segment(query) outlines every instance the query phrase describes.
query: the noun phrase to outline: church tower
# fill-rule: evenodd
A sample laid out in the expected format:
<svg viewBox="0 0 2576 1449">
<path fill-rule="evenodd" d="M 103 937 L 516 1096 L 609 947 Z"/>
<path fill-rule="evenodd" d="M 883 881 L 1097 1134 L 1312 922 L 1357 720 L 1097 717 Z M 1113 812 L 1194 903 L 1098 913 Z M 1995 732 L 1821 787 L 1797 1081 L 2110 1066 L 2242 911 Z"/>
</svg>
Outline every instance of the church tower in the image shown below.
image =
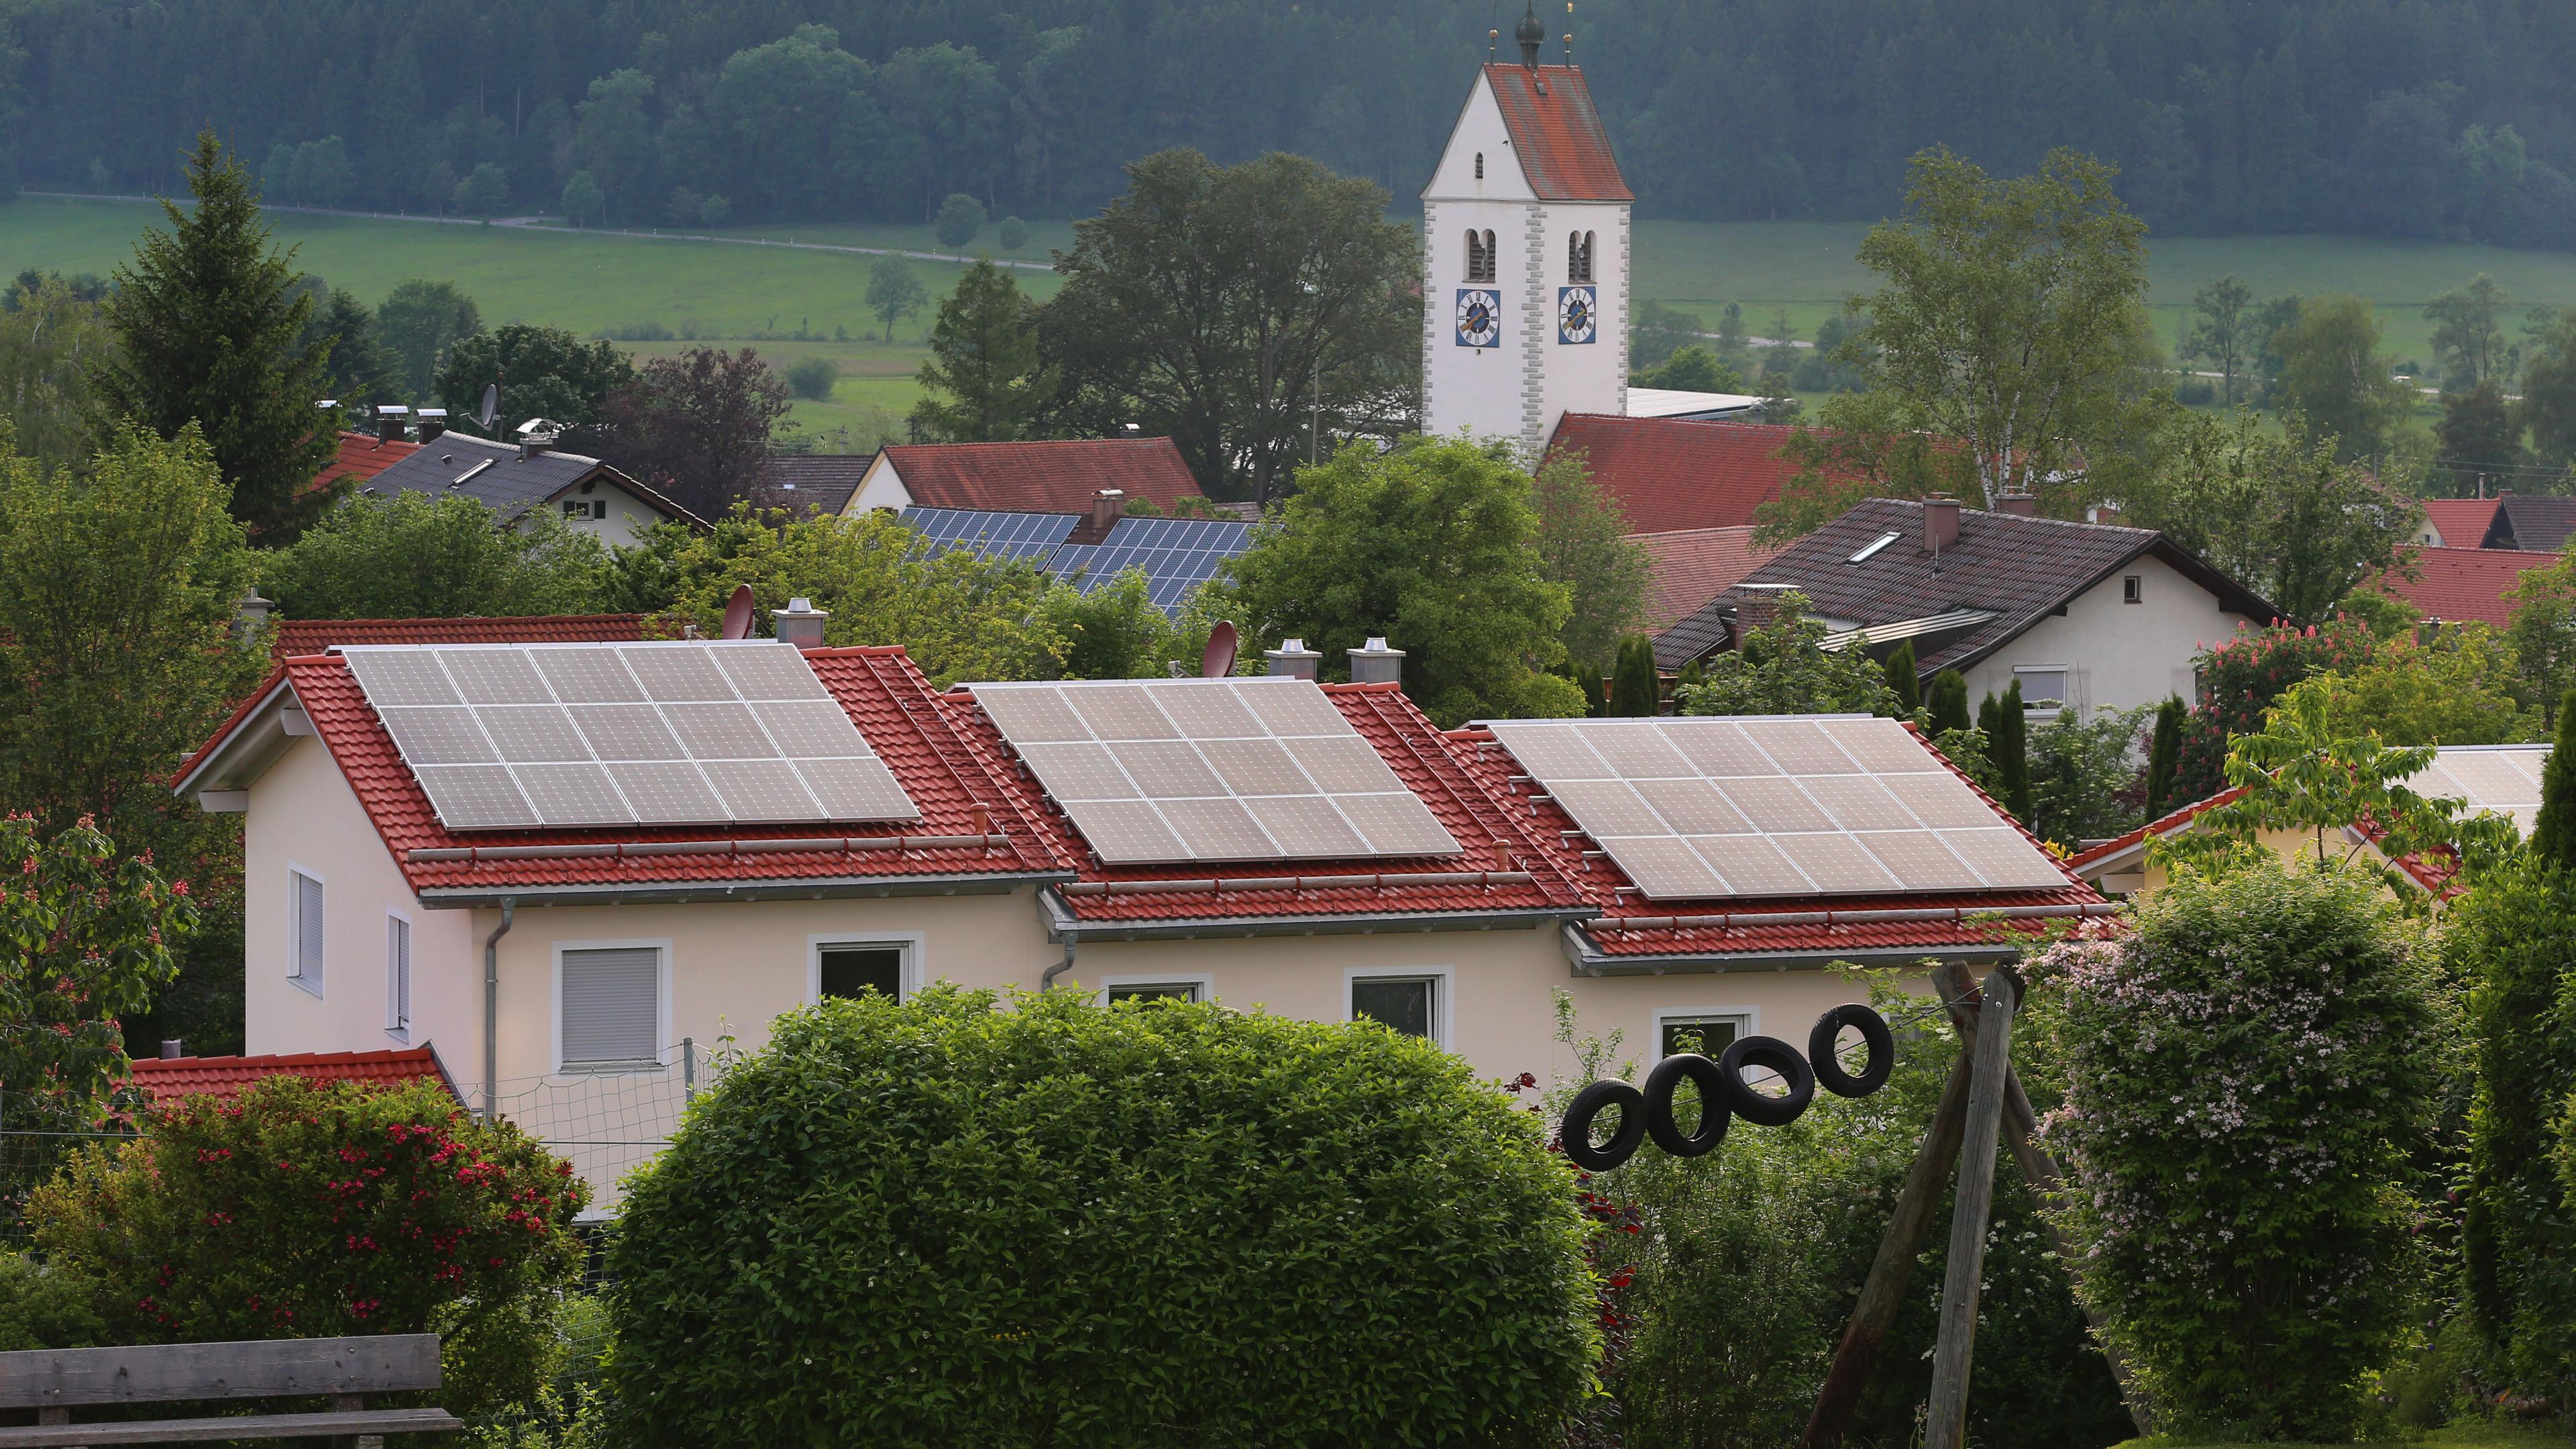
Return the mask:
<svg viewBox="0 0 2576 1449">
<path fill-rule="evenodd" d="M 1424 412 L 1426 433 L 1512 439 L 1536 455 L 1566 412 L 1621 414 L 1626 404 L 1632 201 L 1579 67 L 1539 61 L 1546 38 L 1532 7 L 1516 29 L 1520 60 L 1482 66 L 1424 195 Z"/>
</svg>

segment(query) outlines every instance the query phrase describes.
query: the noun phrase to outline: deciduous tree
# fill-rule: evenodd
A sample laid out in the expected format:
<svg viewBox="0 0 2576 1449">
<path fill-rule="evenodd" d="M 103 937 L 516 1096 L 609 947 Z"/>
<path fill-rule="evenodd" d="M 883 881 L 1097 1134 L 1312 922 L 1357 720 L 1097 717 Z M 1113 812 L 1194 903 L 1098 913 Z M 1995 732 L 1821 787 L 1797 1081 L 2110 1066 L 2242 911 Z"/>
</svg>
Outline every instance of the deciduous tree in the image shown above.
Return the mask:
<svg viewBox="0 0 2576 1449">
<path fill-rule="evenodd" d="M 2477 496 L 2493 496 L 2510 488 L 2518 479 L 2523 457 L 2520 420 L 2515 417 L 2501 385 L 2490 376 L 2465 389 L 2446 392 L 2441 399 L 2442 413 L 2435 430 L 2440 455 L 2437 464 L 2463 496 L 2482 488 Z"/>
<path fill-rule="evenodd" d="M 734 502 L 753 497 L 764 483 L 772 431 L 791 406 L 788 387 L 748 346 L 737 351 L 694 345 L 675 357 L 648 358 L 638 375 L 612 393 L 605 406 L 600 456 L 707 518 L 718 515 Z"/>
<path fill-rule="evenodd" d="M 2530 358 L 2524 369 L 2518 422 L 2530 431 L 2532 445 L 2544 459 L 2563 466 L 2576 458 L 2576 309 L 2560 309 L 2547 315 L 2534 332 Z"/>
<path fill-rule="evenodd" d="M 2393 377 L 2391 360 L 2381 351 L 2381 327 L 2371 303 L 2354 295 L 2303 298 L 2296 319 L 2276 333 L 2270 345 L 2283 361 L 2277 392 L 2280 405 L 2302 413 L 2311 436 L 2334 441 L 2340 457 L 2368 457 L 2380 451 L 2391 428 L 2413 411 L 2416 400 L 2410 384 Z"/>
<path fill-rule="evenodd" d="M 928 300 L 928 292 L 907 260 L 900 256 L 891 254 L 878 258 L 872 265 L 865 300 L 869 309 L 884 324 L 884 341 L 892 343 L 894 325 L 900 319 L 915 315 Z"/>
<path fill-rule="evenodd" d="M 953 252 L 962 250 L 980 234 L 988 219 L 988 214 L 984 204 L 972 196 L 953 192 L 941 204 L 934 218 L 934 232 L 938 242 Z"/>
<path fill-rule="evenodd" d="M 517 527 L 507 527 L 481 502 L 457 494 L 436 498 L 408 490 L 386 498 L 352 498 L 289 546 L 267 556 L 260 567 L 260 585 L 289 619 L 392 618 L 566 614 L 601 611 L 607 602 L 610 562 L 596 535 L 570 528 L 552 513 L 537 509 Z"/>
<path fill-rule="evenodd" d="M 2434 297 L 2425 307 L 2423 317 L 2435 323 L 2431 342 L 2445 370 L 2445 389 L 2467 389 L 2492 380 L 2500 384 L 2509 379 L 2518 359 L 2506 339 L 2501 320 L 2512 301 L 2490 274 L 2481 272 L 2468 283 Z"/>
<path fill-rule="evenodd" d="M 296 293 L 291 251 L 272 251 L 250 178 L 210 132 L 201 133 L 186 165 L 192 207 L 162 203 L 169 230 L 146 228 L 102 310 L 117 347 L 99 358 L 90 385 L 105 420 L 128 419 L 170 440 L 194 422 L 230 490 L 231 513 L 265 541 L 284 542 L 332 500 L 308 486 L 337 449 L 330 429 L 318 425 L 315 404 L 326 395 L 327 351 L 298 347 L 314 309 L 310 297 Z"/>
<path fill-rule="evenodd" d="M 1535 476 L 1535 501 L 1539 516 L 1540 577 L 1567 589 L 1570 609 L 1560 637 L 1568 658 L 1602 664 L 1643 617 L 1651 566 L 1644 549 L 1630 540 L 1627 520 L 1616 498 L 1594 485 L 1581 452 L 1567 449 L 1545 459 Z"/>
<path fill-rule="evenodd" d="M 1040 418 L 1060 388 L 1060 370 L 1042 357 L 1037 304 L 1020 292 L 1014 275 L 981 259 L 961 274 L 957 289 L 940 304 L 929 342 L 931 358 L 923 363 L 917 378 L 925 393 L 911 414 L 924 440 L 946 442 L 1012 441 L 1037 434 Z"/>
<path fill-rule="evenodd" d="M 376 311 L 376 335 L 394 353 L 396 371 L 393 386 L 402 398 L 431 397 L 435 377 L 449 350 L 462 340 L 483 332 L 479 308 L 451 282 L 414 279 L 397 284 Z"/>
<path fill-rule="evenodd" d="M 2239 375 L 2247 369 L 2256 339 L 2251 336 L 2252 288 L 2242 277 L 2230 275 L 2202 286 L 2194 294 L 2193 313 L 2182 351 L 2184 358 L 2206 361 L 2220 370 L 2223 382 L 2222 402 L 2231 408 L 2238 401 L 2237 386 Z"/>
<path fill-rule="evenodd" d="M 1749 632 L 1734 649 L 1710 656 L 1705 665 L 1704 683 L 1694 690 L 1676 690 L 1677 713 L 1696 715 L 1743 715 L 1857 713 L 1893 716 L 1898 702 L 1880 666 L 1858 647 L 1829 652 L 1821 647 L 1826 626 L 1810 614 L 1805 594 L 1792 589 L 1780 596 L 1772 623 Z"/>
<path fill-rule="evenodd" d="M 572 428 L 604 420 L 609 396 L 636 379 L 636 369 L 625 353 L 606 341 L 585 342 L 564 329 L 512 323 L 490 332 L 455 339 L 446 349 L 433 381 L 436 395 L 457 426 L 472 427 L 486 386 L 499 383 L 499 411 L 495 414 L 494 435 L 508 441 L 518 423 L 541 417 Z"/>
<path fill-rule="evenodd" d="M 0 413 L 10 425 L 12 445 L 19 455 L 50 467 L 69 466 L 88 452 L 95 415 L 89 381 L 115 343 L 94 301 L 84 300 L 59 275 L 18 280 L 10 307 L 0 314 Z"/>
<path fill-rule="evenodd" d="M 2548 568 L 2526 571 L 2506 597 L 2513 607 L 2508 633 L 2525 687 L 2523 692 L 2542 708 L 2545 726 L 2561 723 L 2551 714 L 2564 690 L 2576 687 L 2576 549 L 2571 549 Z"/>
</svg>

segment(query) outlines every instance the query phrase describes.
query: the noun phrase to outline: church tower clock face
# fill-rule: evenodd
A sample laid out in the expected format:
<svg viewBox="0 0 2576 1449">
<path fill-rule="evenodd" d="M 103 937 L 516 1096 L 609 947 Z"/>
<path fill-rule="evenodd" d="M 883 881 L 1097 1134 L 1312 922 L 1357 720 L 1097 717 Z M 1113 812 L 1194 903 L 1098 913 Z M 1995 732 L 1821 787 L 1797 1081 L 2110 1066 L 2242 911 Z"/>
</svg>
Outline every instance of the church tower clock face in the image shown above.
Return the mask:
<svg viewBox="0 0 2576 1449">
<path fill-rule="evenodd" d="M 1589 285 L 1559 287 L 1558 317 L 1559 339 L 1562 344 L 1588 344 L 1594 342 L 1598 336 L 1597 299 L 1596 287 Z"/>
<path fill-rule="evenodd" d="M 1498 348 L 1502 334 L 1499 292 L 1489 288 L 1462 288 L 1457 291 L 1455 317 L 1455 339 L 1458 346 L 1472 348 Z"/>
</svg>

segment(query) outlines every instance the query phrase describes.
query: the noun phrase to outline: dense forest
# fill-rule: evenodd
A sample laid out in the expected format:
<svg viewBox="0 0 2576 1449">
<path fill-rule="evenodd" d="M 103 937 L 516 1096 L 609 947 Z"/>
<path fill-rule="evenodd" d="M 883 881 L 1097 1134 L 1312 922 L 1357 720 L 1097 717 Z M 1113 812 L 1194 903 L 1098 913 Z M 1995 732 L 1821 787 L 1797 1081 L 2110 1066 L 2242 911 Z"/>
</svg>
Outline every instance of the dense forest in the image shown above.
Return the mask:
<svg viewBox="0 0 2576 1449">
<path fill-rule="evenodd" d="M 1389 5 L 1361 0 L 450 0 L 0 0 L 0 121 L 20 186 L 43 189 L 168 189 L 189 136 L 211 123 L 262 172 L 272 201 L 425 210 L 560 206 L 569 191 L 613 225 L 845 218 L 920 220 L 953 191 L 1029 217 L 1089 211 L 1120 189 L 1119 166 L 1168 145 L 1196 146 L 1221 162 L 1288 148 L 1382 182 L 1401 202 L 1418 189 L 1492 27 L 1515 21 L 1506 0 Z M 1589 0 L 1571 24 L 1645 215 L 1726 219 L 1877 217 L 1892 208 L 1907 155 L 1941 142 L 2004 174 L 2027 171 L 2050 145 L 2074 145 L 2118 163 L 2130 203 L 2163 232 L 2327 231 L 2576 246 L 2575 6 L 2535 0 Z"/>
</svg>

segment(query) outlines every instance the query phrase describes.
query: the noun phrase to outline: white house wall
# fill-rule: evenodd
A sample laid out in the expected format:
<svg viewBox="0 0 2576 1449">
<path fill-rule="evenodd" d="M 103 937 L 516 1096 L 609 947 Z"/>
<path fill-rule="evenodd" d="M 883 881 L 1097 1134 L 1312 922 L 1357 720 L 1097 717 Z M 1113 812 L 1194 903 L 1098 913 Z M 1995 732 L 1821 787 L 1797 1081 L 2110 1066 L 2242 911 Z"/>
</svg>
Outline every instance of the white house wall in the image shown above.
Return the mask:
<svg viewBox="0 0 2576 1449">
<path fill-rule="evenodd" d="M 880 450 L 842 511 L 844 516 L 860 517 L 875 509 L 901 510 L 911 505 L 912 500 L 888 454 Z"/>
<path fill-rule="evenodd" d="M 2132 562 L 2069 602 L 2065 616 L 2048 616 L 1965 673 L 1972 703 L 1990 693 L 1999 695 L 2013 682 L 2015 668 L 2067 667 L 2069 700 L 2089 718 L 2099 712 L 2160 703 L 2171 694 L 2196 704 L 2192 661 L 2200 651 L 2260 622 L 2222 611 L 2215 596 L 2158 559 L 2147 557 Z M 2123 603 L 2123 577 L 2139 577 L 2143 602 Z"/>
</svg>

